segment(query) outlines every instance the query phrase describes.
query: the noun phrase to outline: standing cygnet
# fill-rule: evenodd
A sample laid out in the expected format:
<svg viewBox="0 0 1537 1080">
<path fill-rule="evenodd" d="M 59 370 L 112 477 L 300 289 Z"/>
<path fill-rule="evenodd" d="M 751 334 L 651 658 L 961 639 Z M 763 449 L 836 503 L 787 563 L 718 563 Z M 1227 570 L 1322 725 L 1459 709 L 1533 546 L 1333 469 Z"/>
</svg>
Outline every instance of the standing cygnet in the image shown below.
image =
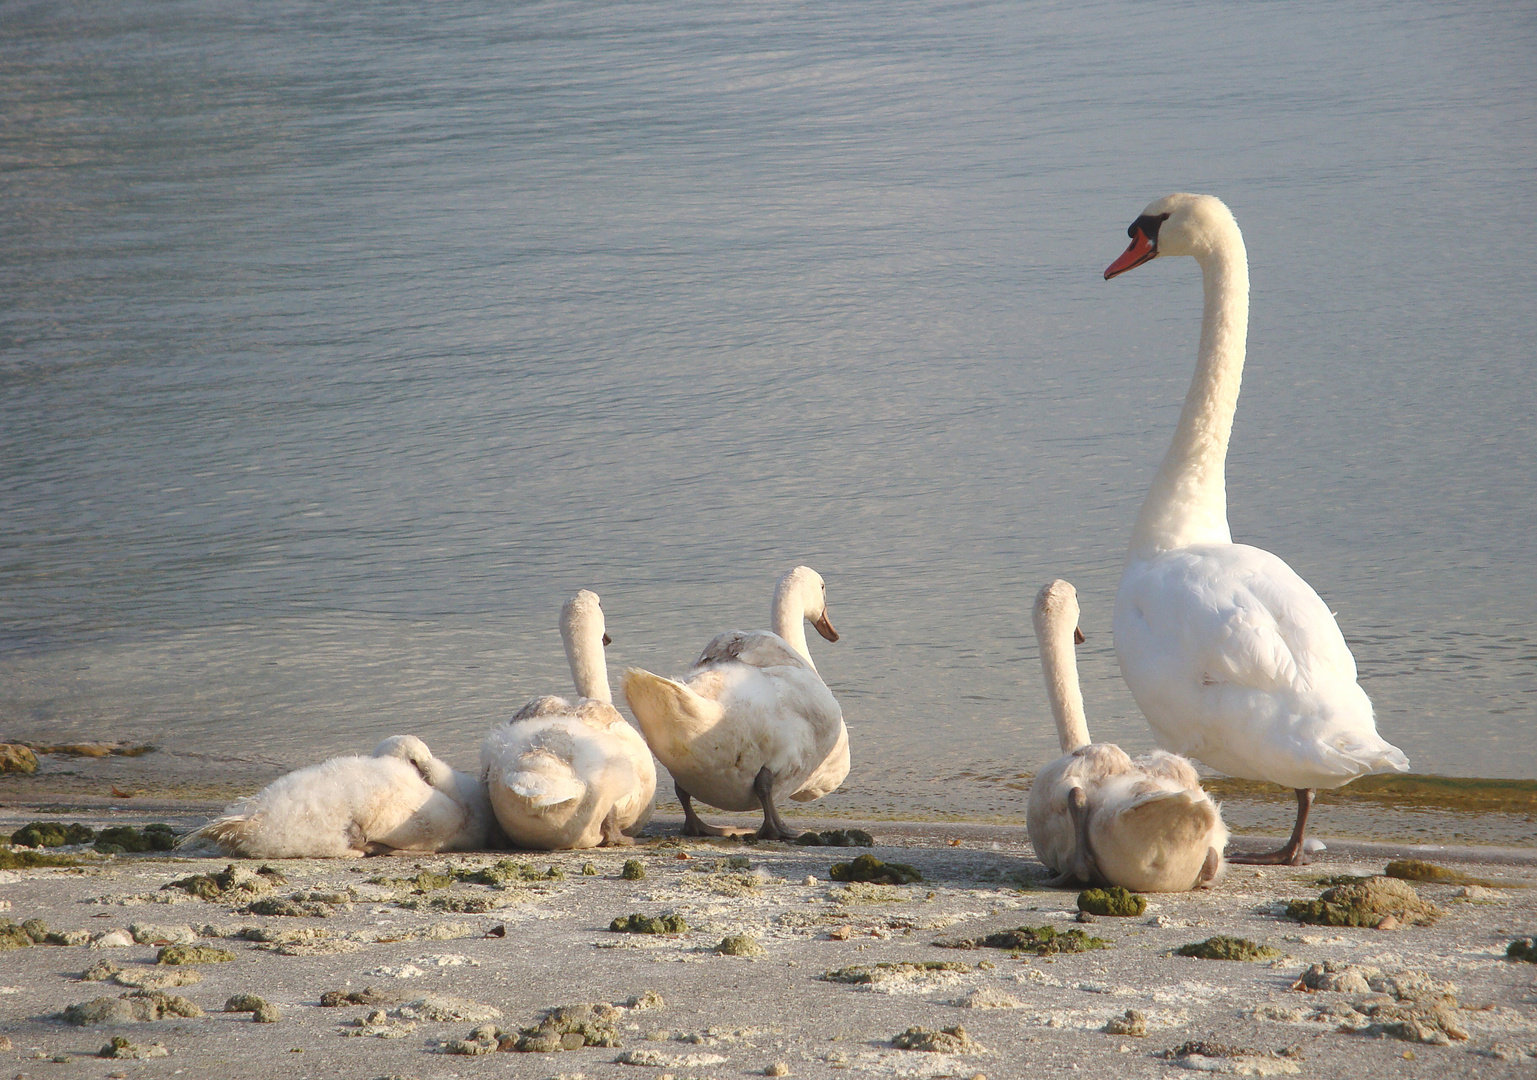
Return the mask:
<svg viewBox="0 0 1537 1080">
<path fill-rule="evenodd" d="M 763 810 L 760 839 L 791 839 L 797 835 L 777 814 L 775 798 L 811 801 L 837 788 L 847 775 L 850 763 L 848 737 L 839 705 L 817 672 L 808 651 L 803 623 L 809 620 L 827 641 L 839 639 L 826 614 L 826 584 L 814 570 L 799 565 L 777 583 L 772 606 L 773 632 L 728 631 L 711 640 L 681 683 L 636 668 L 626 672 L 623 691 L 653 752 L 671 771 L 685 815 L 685 835 L 727 835 L 745 831 L 706 825 L 694 814 L 692 797 L 729 811 Z"/>
<path fill-rule="evenodd" d="M 575 702 L 558 696 L 540 696 L 487 734 L 482 747 L 482 778 L 499 822 L 514 846 L 547 850 L 630 844 L 652 814 L 656 780 L 653 758 L 643 739 L 612 705 L 603 647 L 610 643 L 598 596 L 584 588 L 562 606 L 561 631 L 577 694 Z"/>
<path fill-rule="evenodd" d="M 1038 858 L 1059 874 L 1049 885 L 1076 887 L 1078 883 L 1118 885 L 1139 892 L 1183 891 L 1211 884 L 1223 870 L 1222 853 L 1229 836 L 1218 807 L 1203 790 L 1193 766 L 1184 758 L 1160 750 L 1134 761 L 1116 745 L 1091 743 L 1085 719 L 1073 645 L 1082 641 L 1076 592 L 1070 583 L 1057 579 L 1040 590 L 1032 613 L 1047 689 L 1063 755 L 1042 769 L 1031 785 L 1027 808 L 1027 829 Z"/>
<path fill-rule="evenodd" d="M 258 858 L 321 857 L 358 857 L 371 854 L 465 850 L 486 846 L 488 819 L 473 790 L 474 781 L 434 757 L 423 742 L 414 736 L 395 736 L 380 743 L 371 756 L 336 757 L 282 776 L 255 795 L 241 800 L 181 842 L 210 841 L 228 855 Z M 472 788 L 466 794 L 455 776 L 471 782 Z"/>
</svg>

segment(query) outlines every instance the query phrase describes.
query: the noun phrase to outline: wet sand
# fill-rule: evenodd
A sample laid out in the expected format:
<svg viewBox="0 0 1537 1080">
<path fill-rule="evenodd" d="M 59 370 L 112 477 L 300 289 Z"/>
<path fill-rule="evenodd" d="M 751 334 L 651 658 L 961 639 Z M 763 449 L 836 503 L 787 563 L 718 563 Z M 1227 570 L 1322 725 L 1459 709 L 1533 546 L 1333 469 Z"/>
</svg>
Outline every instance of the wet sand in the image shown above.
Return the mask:
<svg viewBox="0 0 1537 1080">
<path fill-rule="evenodd" d="M 1191 1069 L 1298 1076 L 1532 1076 L 1537 1059 L 1537 965 L 1505 960 L 1505 945 L 1537 928 L 1537 872 L 1537 851 L 1506 847 L 1454 847 L 1335 842 L 1309 868 L 1233 868 L 1212 891 L 1152 897 L 1142 916 L 1076 922 L 1075 893 L 1045 890 L 1021 828 L 1007 824 L 866 822 L 877 858 L 916 865 L 925 880 L 909 886 L 837 885 L 828 870 L 866 850 L 680 839 L 675 815 L 661 814 L 636 849 L 512 856 L 540 875 L 555 866 L 563 877 L 492 885 L 415 875 L 494 866 L 506 854 L 270 862 L 287 879 L 265 895 L 325 906 L 327 917 L 240 914 L 241 901 L 197 899 L 163 885 L 191 874 L 221 871 L 231 860 L 160 855 L 83 856 L 86 866 L 0 872 L 5 918 L 43 918 L 54 931 L 138 930 L 143 942 L 116 947 L 37 945 L 0 952 L 0 1033 L 13 1041 L 0 1072 L 30 1076 L 515 1077 L 721 1077 L 753 1075 L 781 1064 L 790 1076 L 1186 1076 Z M 1318 896 L 1325 875 L 1379 873 L 1392 857 L 1422 857 L 1495 883 L 1493 890 L 1416 884 L 1420 896 L 1445 908 L 1435 925 L 1381 929 L 1304 926 L 1281 915 L 1281 901 Z M 1438 1045 L 1346 1030 L 1366 1023 L 1349 1003 L 1407 1005 L 1378 993 L 1293 990 L 1311 963 L 1370 965 L 1401 986 L 1455 984 L 1453 1025 L 1469 1037 Z M 159 941 L 179 937 L 232 952 L 233 961 L 191 965 L 201 978 L 163 991 L 186 998 L 205 1014 L 102 1026 L 69 1026 L 56 1015 L 73 1004 L 130 993 L 130 986 L 79 979 L 97 961 L 113 960 L 133 983 L 174 969 L 155 964 Z M 515 1036 L 553 1006 L 612 1003 L 619 1046 L 465 1057 L 443 1051 L 486 1021 Z M 955 950 L 934 944 L 1024 925 L 1083 930 L 1108 942 L 1104 950 L 1040 957 L 994 949 Z M 55 816 L 8 805 L 0 829 L 40 818 L 100 825 L 166 820 L 185 829 L 206 813 L 184 802 L 126 808 L 140 797 Z M 1170 951 L 1224 933 L 1279 949 L 1277 958 L 1247 962 L 1181 958 Z M 965 1055 L 897 1049 L 892 1038 L 914 1026 L 937 1031 L 960 1024 L 979 1050 Z M 688 932 L 658 938 L 610 932 L 615 917 L 680 913 Z M 932 962 L 962 965 L 946 971 L 877 970 L 876 983 L 827 981 L 827 973 L 856 966 Z M 1195 1039 L 1258 1051 L 1259 1056 L 1168 1059 L 1157 1056 Z M 109 1061 L 93 1056 L 116 1034 L 139 1046 L 162 1043 L 169 1057 Z M 219 1011 L 231 995 L 255 993 L 279 1009 L 276 1024 Z M 372 987 L 381 1004 L 321 1007 L 322 993 Z M 732 934 L 749 934 L 764 950 L 756 957 L 721 955 L 715 947 Z M 1133 1009 L 1144 1016 L 1146 1036 L 1106 1034 L 1105 1024 Z M 620 876 L 628 858 L 645 867 L 641 881 Z M 248 931 L 306 941 L 250 941 Z M 852 824 L 801 818 L 814 829 Z"/>
</svg>

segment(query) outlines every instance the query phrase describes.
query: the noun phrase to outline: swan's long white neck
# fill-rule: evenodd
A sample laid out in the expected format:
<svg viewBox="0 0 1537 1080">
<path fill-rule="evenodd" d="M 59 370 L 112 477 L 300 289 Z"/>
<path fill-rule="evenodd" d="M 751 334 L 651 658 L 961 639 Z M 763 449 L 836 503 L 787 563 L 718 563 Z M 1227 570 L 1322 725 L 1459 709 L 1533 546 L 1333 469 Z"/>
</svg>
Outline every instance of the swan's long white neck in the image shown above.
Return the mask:
<svg viewBox="0 0 1537 1080">
<path fill-rule="evenodd" d="M 596 596 L 583 590 L 585 596 L 591 597 L 591 602 L 584 602 L 583 594 L 566 603 L 562 610 L 561 632 L 576 691 L 579 696 L 613 704 L 606 668 L 606 658 L 603 640 L 605 629 L 604 620 Z"/>
<path fill-rule="evenodd" d="M 816 667 L 809 652 L 805 630 L 805 620 L 808 608 L 800 579 L 793 573 L 779 581 L 773 597 L 771 609 L 771 624 L 773 632 L 785 640 L 815 671 Z"/>
<path fill-rule="evenodd" d="M 1034 612 L 1034 624 L 1048 696 L 1058 734 L 1062 753 L 1067 754 L 1092 742 L 1088 730 L 1076 663 L 1073 635 L 1077 627 L 1076 603 L 1066 608 L 1037 604 Z"/>
<path fill-rule="evenodd" d="M 1172 442 L 1154 478 L 1132 534 L 1128 558 L 1147 557 L 1157 552 L 1200 543 L 1231 543 L 1225 492 L 1225 462 L 1245 360 L 1249 291 L 1246 248 L 1235 223 L 1220 233 L 1210 250 L 1196 254 L 1202 268 L 1204 291 L 1203 318 L 1197 364 Z"/>
</svg>

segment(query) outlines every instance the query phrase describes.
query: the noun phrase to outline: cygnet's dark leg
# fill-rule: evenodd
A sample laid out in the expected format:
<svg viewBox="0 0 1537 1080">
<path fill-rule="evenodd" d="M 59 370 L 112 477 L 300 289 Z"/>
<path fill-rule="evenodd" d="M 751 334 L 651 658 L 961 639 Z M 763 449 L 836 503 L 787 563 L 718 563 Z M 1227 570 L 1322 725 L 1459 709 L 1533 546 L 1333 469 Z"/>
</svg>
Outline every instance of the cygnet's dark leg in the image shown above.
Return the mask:
<svg viewBox="0 0 1537 1080">
<path fill-rule="evenodd" d="M 1075 849 L 1072 857 L 1065 869 L 1056 877 L 1046 881 L 1048 887 L 1075 887 L 1080 884 L 1101 884 L 1103 880 L 1100 874 L 1090 846 L 1088 833 L 1089 821 L 1086 793 L 1082 787 L 1075 786 L 1068 792 L 1068 809 L 1074 825 Z"/>
<path fill-rule="evenodd" d="M 751 831 L 738 828 L 713 826 L 705 823 L 698 817 L 693 808 L 691 795 L 675 782 L 675 792 L 683 808 L 685 815 L 683 834 L 687 836 L 734 836 L 749 833 Z"/>
<path fill-rule="evenodd" d="M 776 810 L 772 796 L 773 777 L 768 767 L 764 766 L 755 777 L 753 788 L 763 810 L 763 823 L 757 833 L 758 839 L 779 840 L 793 840 L 800 834 L 787 827 Z"/>
<path fill-rule="evenodd" d="M 1264 853 L 1236 854 L 1227 856 L 1229 863 L 1260 865 L 1306 865 L 1309 861 L 1303 853 L 1305 826 L 1314 797 L 1314 789 L 1296 789 L 1297 815 L 1293 831 L 1287 844 L 1277 850 Z"/>
<path fill-rule="evenodd" d="M 617 808 L 611 808 L 601 824 L 601 837 L 599 845 L 604 847 L 615 846 L 632 846 L 635 842 L 632 838 L 624 833 L 618 823 Z"/>
</svg>

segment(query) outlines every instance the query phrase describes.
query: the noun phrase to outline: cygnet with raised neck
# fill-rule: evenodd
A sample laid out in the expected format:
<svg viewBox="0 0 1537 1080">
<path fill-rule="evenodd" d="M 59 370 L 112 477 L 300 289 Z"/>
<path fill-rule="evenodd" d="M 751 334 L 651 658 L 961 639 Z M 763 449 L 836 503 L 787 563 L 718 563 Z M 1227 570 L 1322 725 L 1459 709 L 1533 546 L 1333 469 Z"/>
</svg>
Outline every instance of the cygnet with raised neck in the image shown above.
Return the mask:
<svg viewBox="0 0 1537 1080">
<path fill-rule="evenodd" d="M 775 800 L 810 801 L 821 797 L 841 785 L 850 767 L 848 735 L 839 704 L 821 678 L 807 648 L 804 624 L 808 620 L 827 641 L 839 640 L 827 614 L 826 586 L 819 573 L 800 565 L 784 576 L 775 587 L 771 610 L 772 632 L 728 631 L 714 638 L 679 682 L 637 668 L 626 671 L 622 690 L 653 752 L 673 775 L 676 793 L 685 811 L 685 835 L 731 835 L 751 831 L 705 824 L 691 806 L 694 798 L 728 811 L 762 810 L 763 820 L 755 835 L 768 839 L 789 839 L 798 835 L 780 818 Z"/>
<path fill-rule="evenodd" d="M 653 812 L 656 777 L 654 763 L 642 737 L 612 705 L 604 649 L 610 643 L 598 595 L 584 588 L 562 607 L 560 628 L 577 695 L 575 701 L 553 695 L 534 698 L 509 720 L 493 728 L 482 743 L 482 779 L 501 826 L 514 846 L 539 850 L 572 849 L 631 844 Z"/>
<path fill-rule="evenodd" d="M 1047 883 L 1054 886 L 1117 885 L 1138 892 L 1174 892 L 1208 886 L 1221 874 L 1228 833 L 1217 806 L 1201 786 L 1193 765 L 1183 758 L 1160 750 L 1134 760 L 1117 745 L 1090 742 L 1077 671 L 1074 644 L 1083 642 L 1076 591 L 1070 583 L 1059 579 L 1044 586 L 1036 596 L 1033 619 L 1048 695 L 1063 755 L 1043 768 L 1032 783 L 1027 802 L 1027 829 L 1037 857 L 1058 875 Z"/>
</svg>

